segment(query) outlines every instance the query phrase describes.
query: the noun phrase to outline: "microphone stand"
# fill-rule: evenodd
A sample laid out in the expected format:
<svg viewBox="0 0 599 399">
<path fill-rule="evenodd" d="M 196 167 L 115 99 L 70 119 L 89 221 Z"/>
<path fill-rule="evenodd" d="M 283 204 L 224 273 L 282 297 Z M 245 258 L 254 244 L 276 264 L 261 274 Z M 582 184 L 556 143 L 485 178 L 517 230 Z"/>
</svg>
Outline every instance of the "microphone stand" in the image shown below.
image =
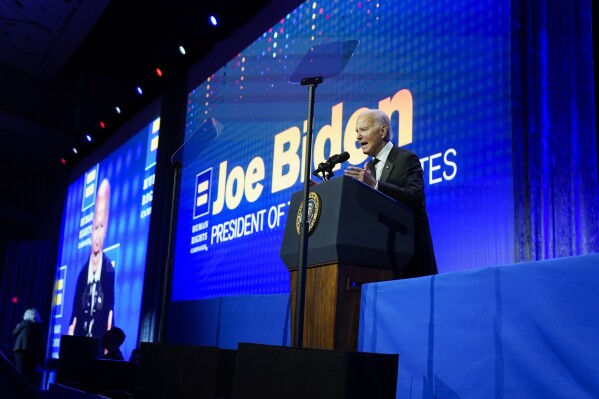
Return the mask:
<svg viewBox="0 0 599 399">
<path fill-rule="evenodd" d="M 171 204 L 168 231 L 168 237 L 164 267 L 163 290 L 161 306 L 160 320 L 158 332 L 158 342 L 164 343 L 166 338 L 166 329 L 168 305 L 170 301 L 172 286 L 171 287 L 173 273 L 177 215 L 182 171 L 183 167 L 183 149 L 190 144 L 199 140 L 206 144 L 211 142 L 219 135 L 223 127 L 215 118 L 209 118 L 194 132 L 185 141 L 171 157 L 171 162 L 173 169 L 173 184 L 171 198 Z M 188 165 L 199 156 L 202 150 L 196 152 L 194 159 L 185 163 Z"/>
<path fill-rule="evenodd" d="M 304 178 L 303 197 L 302 220 L 300 227 L 300 235 L 299 239 L 300 243 L 299 260 L 297 275 L 296 290 L 296 303 L 294 319 L 293 344 L 300 349 L 303 345 L 304 316 L 305 308 L 305 293 L 308 246 L 309 225 L 308 216 L 308 205 L 310 181 L 311 158 L 312 150 L 313 120 L 315 90 L 318 84 L 322 83 L 324 77 L 318 76 L 319 77 L 305 78 L 301 80 L 301 86 L 308 86 L 308 116 L 307 121 L 306 160 L 304 166 Z"/>
<path fill-rule="evenodd" d="M 334 173 L 332 172 L 332 168 L 328 168 L 328 169 L 322 171 L 322 176 L 317 173 L 318 172 L 313 172 L 313 175 L 317 177 L 323 181 L 327 181 L 334 177 Z M 325 171 L 327 172 L 325 176 Z"/>
</svg>

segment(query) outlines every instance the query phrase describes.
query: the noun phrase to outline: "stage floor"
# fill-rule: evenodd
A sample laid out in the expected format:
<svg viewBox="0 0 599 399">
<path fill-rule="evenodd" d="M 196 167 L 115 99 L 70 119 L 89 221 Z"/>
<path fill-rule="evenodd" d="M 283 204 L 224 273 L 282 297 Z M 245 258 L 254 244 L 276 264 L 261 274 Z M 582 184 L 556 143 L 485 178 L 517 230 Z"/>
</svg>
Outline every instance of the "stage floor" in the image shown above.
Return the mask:
<svg viewBox="0 0 599 399">
<path fill-rule="evenodd" d="M 447 399 L 510 398 L 599 398 L 599 304 L 599 254 L 439 274 L 431 277 L 366 284 L 362 288 L 358 351 L 399 355 L 397 398 L 442 398 Z M 172 302 L 169 312 L 168 342 L 233 349 L 241 342 L 273 345 L 290 346 L 290 331 L 289 294 L 214 298 L 202 301 Z"/>
</svg>

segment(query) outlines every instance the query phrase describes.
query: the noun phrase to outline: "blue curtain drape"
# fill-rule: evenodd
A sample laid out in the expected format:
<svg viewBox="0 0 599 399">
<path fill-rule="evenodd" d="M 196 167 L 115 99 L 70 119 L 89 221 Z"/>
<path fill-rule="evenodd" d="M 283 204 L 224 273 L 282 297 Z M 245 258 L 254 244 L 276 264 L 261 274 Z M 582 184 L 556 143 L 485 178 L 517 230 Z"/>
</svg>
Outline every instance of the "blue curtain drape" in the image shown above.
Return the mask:
<svg viewBox="0 0 599 399">
<path fill-rule="evenodd" d="M 2 348 L 8 356 L 12 354 L 12 330 L 22 318 L 25 310 L 34 306 L 39 312 L 45 327 L 44 331 L 46 332 L 50 316 L 53 282 L 56 270 L 57 244 L 54 240 L 32 240 L 30 241 L 13 241 L 7 242 L 4 266 L 0 289 L 0 335 Z M 17 297 L 17 302 L 13 303 L 13 297 Z"/>
<path fill-rule="evenodd" d="M 520 0 L 512 3 L 512 88 L 513 110 L 513 155 L 515 222 L 515 258 L 516 262 L 555 258 L 599 252 L 599 206 L 597 152 L 593 68 L 591 0 Z"/>
</svg>

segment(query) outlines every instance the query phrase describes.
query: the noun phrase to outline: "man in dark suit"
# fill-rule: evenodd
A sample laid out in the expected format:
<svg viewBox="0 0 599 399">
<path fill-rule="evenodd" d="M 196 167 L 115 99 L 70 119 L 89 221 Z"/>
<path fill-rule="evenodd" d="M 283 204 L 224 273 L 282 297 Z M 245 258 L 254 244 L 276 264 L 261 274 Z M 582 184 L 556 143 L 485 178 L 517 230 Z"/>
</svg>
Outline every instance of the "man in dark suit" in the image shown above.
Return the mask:
<svg viewBox="0 0 599 399">
<path fill-rule="evenodd" d="M 14 345 L 13 349 L 16 367 L 26 380 L 31 384 L 35 384 L 35 368 L 42 358 L 43 348 L 43 343 L 41 321 L 38 311 L 34 308 L 26 310 L 24 314 L 23 319 L 15 328 L 12 333 L 14 338 Z"/>
<path fill-rule="evenodd" d="M 114 325 L 114 300 L 115 272 L 111 261 L 103 252 L 104 241 L 108 222 L 109 214 L 110 186 L 108 180 L 104 179 L 99 186 L 95 204 L 92 231 L 92 238 L 90 259 L 85 264 L 78 277 L 74 299 L 71 320 L 68 331 L 68 335 L 79 335 L 101 337 Z"/>
<path fill-rule="evenodd" d="M 392 134 L 390 119 L 383 111 L 371 109 L 361 113 L 358 117 L 356 125 L 357 141 L 360 145 L 364 153 L 375 159 L 366 163 L 363 168 L 349 165 L 344 174 L 353 177 L 410 207 L 414 212 L 414 255 L 401 273 L 401 278 L 409 278 L 437 274 L 437 268 L 426 207 L 424 188 L 423 171 L 418 157 L 412 152 L 398 147 L 391 142 Z"/>
</svg>

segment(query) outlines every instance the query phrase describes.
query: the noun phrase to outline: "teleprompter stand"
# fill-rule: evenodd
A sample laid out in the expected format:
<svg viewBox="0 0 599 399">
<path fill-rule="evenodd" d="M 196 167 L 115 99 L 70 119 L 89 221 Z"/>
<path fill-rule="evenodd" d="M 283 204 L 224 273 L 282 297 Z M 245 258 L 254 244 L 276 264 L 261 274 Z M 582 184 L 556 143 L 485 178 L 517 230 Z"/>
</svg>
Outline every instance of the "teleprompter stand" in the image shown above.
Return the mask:
<svg viewBox="0 0 599 399">
<path fill-rule="evenodd" d="M 304 86 L 308 86 L 308 107 L 306 153 L 304 168 L 303 204 L 307 205 L 303 207 L 300 231 L 300 244 L 296 291 L 297 297 L 294 315 L 294 326 L 292 340 L 292 344 L 297 347 L 303 347 L 303 342 L 306 272 L 308 248 L 309 225 L 308 214 L 308 203 L 311 169 L 314 101 L 316 87 L 325 80 L 333 78 L 340 74 L 351 57 L 359 42 L 355 39 L 337 42 L 321 44 L 310 48 L 289 79 L 289 83 L 294 84 L 298 83 Z"/>
</svg>

